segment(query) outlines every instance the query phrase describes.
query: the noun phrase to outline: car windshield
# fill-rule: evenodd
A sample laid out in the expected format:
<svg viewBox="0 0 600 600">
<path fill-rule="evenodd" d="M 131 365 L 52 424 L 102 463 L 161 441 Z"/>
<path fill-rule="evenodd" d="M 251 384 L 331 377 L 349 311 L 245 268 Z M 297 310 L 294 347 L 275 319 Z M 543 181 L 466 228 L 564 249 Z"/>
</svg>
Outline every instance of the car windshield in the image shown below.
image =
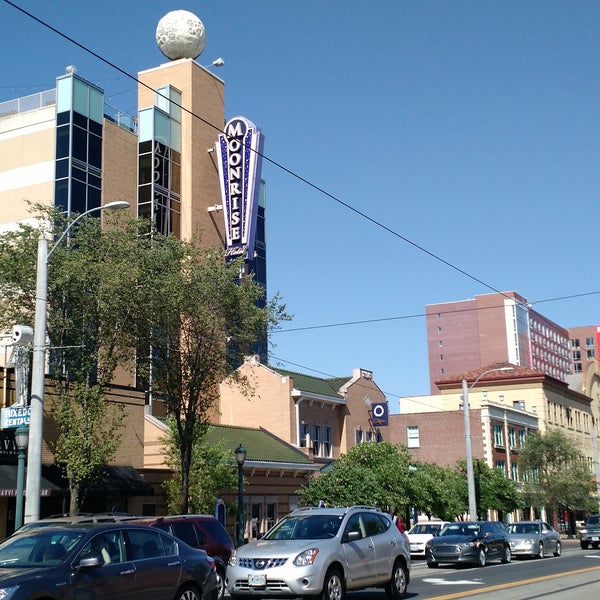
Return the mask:
<svg viewBox="0 0 600 600">
<path fill-rule="evenodd" d="M 300 516 L 289 516 L 284 518 L 277 524 L 265 535 L 263 539 L 272 540 L 294 540 L 325 539 L 335 537 L 339 530 L 342 520 L 342 515 L 302 515 Z"/>
<path fill-rule="evenodd" d="M 593 516 L 588 518 L 587 525 L 590 526 L 596 526 L 600 525 L 600 516 Z"/>
<path fill-rule="evenodd" d="M 65 532 L 64 530 L 56 531 L 51 528 L 45 528 L 29 534 L 17 535 L 6 540 L 0 545 L 0 568 L 13 568 L 53 566 L 63 561 L 69 553 L 77 544 L 85 533 L 80 531 L 73 531 Z"/>
<path fill-rule="evenodd" d="M 480 532 L 480 528 L 478 524 L 470 523 L 451 523 L 444 526 L 444 527 L 439 534 L 439 536 L 458 536 L 471 537 L 478 536 Z"/>
<path fill-rule="evenodd" d="M 539 533 L 539 525 L 534 523 L 514 523 L 509 526 L 509 534 L 530 534 Z"/>
</svg>

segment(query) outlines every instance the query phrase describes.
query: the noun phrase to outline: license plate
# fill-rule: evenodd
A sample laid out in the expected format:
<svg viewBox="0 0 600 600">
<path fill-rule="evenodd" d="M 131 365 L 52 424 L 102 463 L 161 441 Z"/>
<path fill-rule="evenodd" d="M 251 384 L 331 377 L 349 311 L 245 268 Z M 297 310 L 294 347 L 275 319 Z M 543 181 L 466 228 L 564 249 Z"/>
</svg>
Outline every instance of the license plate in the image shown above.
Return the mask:
<svg viewBox="0 0 600 600">
<path fill-rule="evenodd" d="M 412 551 L 416 551 L 418 550 L 418 546 L 414 544 L 410 546 L 410 550 Z"/>
<path fill-rule="evenodd" d="M 598 536 L 592 536 L 591 540 L 594 541 L 600 541 L 600 537 Z"/>
<path fill-rule="evenodd" d="M 248 585 L 251 586 L 258 586 L 262 587 L 266 586 L 266 575 L 262 574 L 250 574 L 252 575 L 248 575 Z"/>
</svg>

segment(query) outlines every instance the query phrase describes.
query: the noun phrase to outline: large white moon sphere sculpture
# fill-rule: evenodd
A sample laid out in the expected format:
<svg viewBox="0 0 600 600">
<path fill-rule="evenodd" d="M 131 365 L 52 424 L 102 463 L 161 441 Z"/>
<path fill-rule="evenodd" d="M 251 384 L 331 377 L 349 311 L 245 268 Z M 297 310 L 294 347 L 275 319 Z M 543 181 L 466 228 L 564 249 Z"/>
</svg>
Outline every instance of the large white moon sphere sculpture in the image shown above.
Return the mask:
<svg viewBox="0 0 600 600">
<path fill-rule="evenodd" d="M 156 41 L 162 53 L 171 60 L 177 60 L 183 58 L 196 58 L 203 52 L 206 42 L 206 34 L 204 26 L 201 20 L 191 12 L 183 10 L 177 10 L 168 13 L 160 19 L 156 31 Z"/>
</svg>

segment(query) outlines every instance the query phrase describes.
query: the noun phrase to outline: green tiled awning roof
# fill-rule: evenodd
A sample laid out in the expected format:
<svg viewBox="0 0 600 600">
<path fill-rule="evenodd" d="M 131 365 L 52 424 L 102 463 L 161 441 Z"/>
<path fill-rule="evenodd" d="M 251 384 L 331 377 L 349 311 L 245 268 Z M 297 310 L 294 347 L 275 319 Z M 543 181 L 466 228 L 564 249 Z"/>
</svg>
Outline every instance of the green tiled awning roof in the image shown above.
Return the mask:
<svg viewBox="0 0 600 600">
<path fill-rule="evenodd" d="M 246 461 L 285 463 L 297 465 L 312 465 L 311 461 L 307 455 L 263 429 L 257 428 L 220 425 L 211 425 L 207 433 L 207 442 L 215 444 L 219 443 L 225 448 L 230 448 L 233 452 L 241 443 L 246 450 Z"/>
<path fill-rule="evenodd" d="M 274 371 L 283 376 L 289 377 L 293 379 L 293 385 L 295 389 L 305 392 L 326 396 L 339 397 L 339 389 L 351 379 L 351 377 L 321 378 L 271 367 L 270 368 Z"/>
</svg>

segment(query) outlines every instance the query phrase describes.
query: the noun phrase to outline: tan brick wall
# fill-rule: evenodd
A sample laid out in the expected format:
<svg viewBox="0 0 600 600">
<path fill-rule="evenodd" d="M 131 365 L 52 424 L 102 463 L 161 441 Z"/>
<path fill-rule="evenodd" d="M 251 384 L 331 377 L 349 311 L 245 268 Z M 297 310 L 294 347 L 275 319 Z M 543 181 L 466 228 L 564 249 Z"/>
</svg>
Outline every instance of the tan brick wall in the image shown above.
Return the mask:
<svg viewBox="0 0 600 600">
<path fill-rule="evenodd" d="M 221 212 L 208 213 L 207 208 L 216 204 L 221 204 L 220 190 L 214 152 L 209 154 L 208 149 L 213 148 L 218 135 L 224 126 L 224 83 L 214 75 L 190 59 L 184 59 L 164 64 L 156 68 L 140 72 L 138 76 L 142 83 L 138 88 L 138 102 L 140 109 L 154 106 L 154 90 L 168 84 L 182 92 L 182 195 L 182 237 L 188 239 L 201 230 L 203 245 L 223 245 L 223 217 Z"/>
</svg>

